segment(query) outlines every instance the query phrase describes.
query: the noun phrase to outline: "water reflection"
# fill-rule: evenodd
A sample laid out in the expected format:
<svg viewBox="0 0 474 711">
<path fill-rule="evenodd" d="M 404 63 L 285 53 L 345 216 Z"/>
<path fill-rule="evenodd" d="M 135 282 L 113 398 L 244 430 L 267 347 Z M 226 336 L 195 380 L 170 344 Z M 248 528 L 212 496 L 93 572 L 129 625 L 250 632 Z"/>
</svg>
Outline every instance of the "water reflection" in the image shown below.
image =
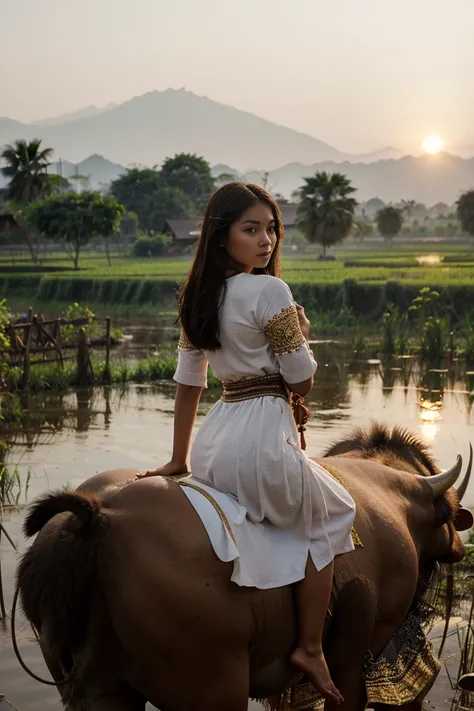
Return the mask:
<svg viewBox="0 0 474 711">
<path fill-rule="evenodd" d="M 427 266 L 436 266 L 441 264 L 442 259 L 439 254 L 430 254 L 428 255 L 416 256 L 416 261 L 420 264 Z"/>
<path fill-rule="evenodd" d="M 413 358 L 400 358 L 383 362 L 377 360 L 357 359 L 341 344 L 323 343 L 313 345 L 319 366 L 315 378 L 315 385 L 307 400 L 312 412 L 311 423 L 349 422 L 354 419 L 354 403 L 373 402 L 373 417 L 383 420 L 388 411 L 404 425 L 404 413 L 399 411 L 400 406 L 409 408 L 412 414 L 415 405 L 420 432 L 428 442 L 434 441 L 441 428 L 446 392 L 469 417 L 474 400 L 474 371 L 464 372 L 462 364 L 454 362 L 449 369 L 432 369 L 423 367 Z M 159 393 L 166 405 L 166 412 L 173 413 L 174 383 L 124 387 L 84 388 L 72 392 L 25 395 L 21 403 L 25 413 L 20 426 L 5 432 L 7 439 L 30 449 L 49 442 L 62 429 L 84 434 L 92 430 L 108 432 L 117 413 L 130 406 L 131 398 L 137 407 L 149 407 L 144 399 Z M 208 389 L 203 395 L 200 412 L 204 414 L 220 395 L 220 389 Z M 396 413 L 391 411 L 391 400 L 396 400 Z M 378 392 L 383 400 L 376 402 Z"/>
<path fill-rule="evenodd" d="M 156 353 L 158 347 L 177 340 L 179 334 L 175 323 L 176 315 L 157 312 L 156 317 L 140 317 L 132 320 L 128 317 L 118 317 L 113 319 L 113 326 L 121 329 L 124 339 L 120 346 L 112 350 L 112 359 L 121 361 L 130 362 Z"/>
<path fill-rule="evenodd" d="M 30 450 L 42 444 L 48 444 L 55 435 L 64 429 L 74 430 L 79 433 L 86 433 L 92 428 L 107 430 L 110 426 L 113 410 L 127 395 L 125 388 L 113 388 L 109 387 L 99 388 L 88 387 L 61 393 L 43 393 L 38 395 L 22 394 L 20 401 L 23 412 L 18 424 L 2 427 L 2 436 L 15 445 L 24 445 Z"/>
<path fill-rule="evenodd" d="M 12 464 L 18 464 L 21 477 L 21 490 L 16 491 L 18 508 L 3 508 L 3 521 L 16 542 L 24 549 L 21 528 L 26 504 L 42 492 L 67 485 L 74 487 L 96 472 L 119 467 L 151 468 L 167 461 L 171 453 L 173 432 L 172 417 L 175 388 L 173 382 L 156 385 L 132 385 L 128 387 L 85 388 L 71 392 L 25 396 L 22 403 L 25 413 L 20 425 L 5 433 L 14 444 L 10 454 Z M 365 427 L 373 420 L 405 426 L 433 446 L 434 455 L 442 467 L 451 465 L 459 451 L 467 462 L 469 438 L 473 431 L 471 415 L 474 398 L 474 371 L 465 371 L 460 363 L 453 363 L 448 371 L 424 368 L 413 358 L 400 358 L 389 361 L 361 358 L 341 344 L 312 344 L 319 366 L 315 379 L 315 386 L 308 399 L 312 415 L 307 429 L 308 455 L 319 455 L 331 443 L 345 435 L 356 425 Z M 60 709 L 56 691 L 48 687 L 41 687 L 24 675 L 12 653 L 8 633 L 2 637 L 0 628 L 0 667 L 3 671 L 1 692 L 6 692 L 17 707 L 25 711 L 47 706 Z M 7 605 L 10 606 L 17 556 L 7 547 L 2 549 Z M 47 674 L 41 665 L 37 648 L 29 638 L 22 638 L 22 649 L 40 674 Z M 220 390 L 207 390 L 203 398 L 197 424 L 220 395 Z M 474 509 L 474 481 L 466 492 L 465 505 Z M 160 342 L 151 336 L 142 344 L 145 351 Z"/>
<path fill-rule="evenodd" d="M 403 387 L 405 395 L 416 376 L 416 363 L 414 358 L 402 357 L 404 358 L 390 359 L 385 362 L 380 364 L 380 374 L 382 382 L 383 390 L 385 396 L 389 396 L 396 387 Z"/>
<path fill-rule="evenodd" d="M 433 402 L 420 397 L 420 401 L 419 405 L 420 409 L 420 419 L 422 423 L 421 430 L 424 438 L 433 442 L 439 430 L 439 422 L 441 418 L 442 401 L 440 400 Z"/>
</svg>

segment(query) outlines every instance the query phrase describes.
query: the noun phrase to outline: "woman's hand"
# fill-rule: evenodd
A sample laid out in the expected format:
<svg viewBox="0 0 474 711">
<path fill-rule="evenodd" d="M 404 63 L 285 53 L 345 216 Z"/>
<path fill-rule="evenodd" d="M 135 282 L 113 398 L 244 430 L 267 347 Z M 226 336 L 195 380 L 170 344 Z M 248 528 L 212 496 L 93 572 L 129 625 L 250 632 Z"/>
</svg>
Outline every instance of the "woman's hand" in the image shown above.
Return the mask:
<svg viewBox="0 0 474 711">
<path fill-rule="evenodd" d="M 298 318 L 299 324 L 304 337 L 308 342 L 310 335 L 310 329 L 311 325 L 308 319 L 305 314 L 304 307 L 303 307 L 295 302 Z"/>
<path fill-rule="evenodd" d="M 188 469 L 186 464 L 179 464 L 171 461 L 164 465 L 154 470 L 148 471 L 144 474 L 139 475 L 139 478 L 145 478 L 155 476 L 162 476 L 166 477 L 180 475 L 184 475 L 188 473 Z"/>
</svg>

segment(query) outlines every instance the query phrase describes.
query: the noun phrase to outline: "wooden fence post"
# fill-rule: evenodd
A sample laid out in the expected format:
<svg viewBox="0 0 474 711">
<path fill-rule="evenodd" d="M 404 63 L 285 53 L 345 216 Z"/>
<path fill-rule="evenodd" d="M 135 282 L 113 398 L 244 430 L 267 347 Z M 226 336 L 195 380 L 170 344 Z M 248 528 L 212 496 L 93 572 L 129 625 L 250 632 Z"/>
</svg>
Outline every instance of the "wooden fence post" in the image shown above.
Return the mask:
<svg viewBox="0 0 474 711">
<path fill-rule="evenodd" d="M 27 312 L 27 321 L 25 324 L 25 330 L 24 341 L 25 345 L 24 358 L 24 364 L 23 375 L 22 388 L 25 389 L 28 385 L 30 369 L 30 355 L 31 337 L 32 331 L 33 309 L 30 305 Z"/>
<path fill-rule="evenodd" d="M 25 325 L 26 335 L 25 344 L 23 374 L 22 389 L 26 389 L 28 385 L 30 369 L 30 350 L 31 340 L 32 326 L 31 322 Z"/>
<path fill-rule="evenodd" d="M 93 370 L 90 355 L 90 346 L 85 329 L 81 328 L 79 332 L 78 340 L 77 361 L 77 384 L 82 385 L 93 383 Z"/>
<path fill-rule="evenodd" d="M 64 368 L 63 354 L 61 348 L 61 328 L 60 319 L 58 318 L 54 325 L 53 333 L 53 337 L 56 345 L 56 347 L 59 357 L 61 367 Z"/>
<path fill-rule="evenodd" d="M 60 318 L 50 319 L 38 318 L 30 307 L 28 314 L 28 320 L 8 324 L 7 331 L 10 337 L 10 345 L 8 352 L 13 366 L 23 366 L 22 382 L 19 387 L 27 389 L 32 366 L 46 364 L 55 362 L 64 368 L 64 361 L 76 358 L 77 368 L 77 384 L 93 384 L 94 380 L 93 368 L 90 354 L 91 346 L 85 328 L 80 328 L 88 324 L 89 320 L 82 317 L 68 320 Z M 112 346 L 111 317 L 106 317 L 106 330 L 105 339 L 101 338 L 99 342 L 101 346 L 105 345 L 105 362 L 102 377 L 102 382 L 111 382 L 111 350 Z M 61 326 L 76 326 L 79 330 L 76 344 L 62 343 Z M 76 355 L 67 356 L 64 351 L 76 350 Z M 23 341 L 19 334 L 23 330 Z"/>
</svg>

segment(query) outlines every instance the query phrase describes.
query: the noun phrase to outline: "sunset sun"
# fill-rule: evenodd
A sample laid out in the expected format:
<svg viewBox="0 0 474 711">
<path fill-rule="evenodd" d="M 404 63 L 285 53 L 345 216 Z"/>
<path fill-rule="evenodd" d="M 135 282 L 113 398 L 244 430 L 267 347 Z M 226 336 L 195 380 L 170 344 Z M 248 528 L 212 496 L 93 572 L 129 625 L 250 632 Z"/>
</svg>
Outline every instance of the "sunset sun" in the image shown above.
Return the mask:
<svg viewBox="0 0 474 711">
<path fill-rule="evenodd" d="M 424 152 L 428 154 L 435 155 L 440 153 L 444 147 L 444 142 L 439 136 L 435 135 L 429 135 L 423 140 L 422 145 Z"/>
</svg>

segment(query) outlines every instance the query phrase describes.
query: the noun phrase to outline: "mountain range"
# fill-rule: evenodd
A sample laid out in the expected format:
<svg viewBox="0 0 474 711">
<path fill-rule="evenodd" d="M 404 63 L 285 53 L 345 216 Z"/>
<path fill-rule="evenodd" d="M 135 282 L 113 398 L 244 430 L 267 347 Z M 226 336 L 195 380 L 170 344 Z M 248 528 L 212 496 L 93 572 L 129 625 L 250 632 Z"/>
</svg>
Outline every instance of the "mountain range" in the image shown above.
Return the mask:
<svg viewBox="0 0 474 711">
<path fill-rule="evenodd" d="M 431 206 L 439 202 L 453 204 L 466 189 L 474 189 L 474 158 L 464 159 L 444 153 L 437 156 L 405 156 L 397 160 L 382 160 L 367 164 L 359 163 L 325 161 L 307 165 L 296 163 L 289 164 L 269 173 L 267 185 L 270 191 L 280 193 L 287 197 L 303 183 L 303 179 L 319 171 L 341 172 L 349 178 L 357 189 L 356 198 L 360 201 L 366 201 L 375 196 L 386 202 L 397 202 L 404 199 L 415 200 L 427 206 Z M 257 177 L 254 173 L 247 173 L 242 177 L 251 180 Z"/>
<path fill-rule="evenodd" d="M 407 198 L 430 204 L 440 201 L 451 203 L 456 200 L 460 192 L 474 185 L 474 158 L 468 159 L 448 155 L 415 157 L 403 155 L 402 151 L 390 147 L 361 155 L 347 154 L 318 139 L 184 90 L 169 89 L 162 92 L 154 91 L 117 105 L 113 104 L 102 108 L 90 106 L 71 113 L 27 124 L 8 118 L 0 118 L 0 147 L 19 138 L 30 139 L 38 136 L 55 150 L 55 161 L 61 156 L 63 176 L 70 177 L 77 173 L 89 176 L 89 186 L 95 188 L 108 183 L 120 174 L 127 165 L 159 166 L 166 157 L 182 152 L 198 153 L 210 162 L 247 179 L 262 180 L 262 171 L 269 171 L 268 187 L 288 197 L 301 183 L 303 178 L 319 170 L 343 171 L 358 188 L 358 198 L 363 201 L 377 195 L 385 201 Z M 51 172 L 57 172 L 57 166 L 52 165 Z"/>
<path fill-rule="evenodd" d="M 69 161 L 53 161 L 48 168 L 49 173 L 61 174 L 64 178 L 71 179 L 73 184 L 76 176 L 85 180 L 79 187 L 96 190 L 101 189 L 107 186 L 118 177 L 126 171 L 125 167 L 119 164 L 114 163 L 97 154 L 94 154 L 76 164 Z"/>
<path fill-rule="evenodd" d="M 66 113 L 56 117 L 46 118 L 32 122 L 34 125 L 42 127 L 47 126 L 55 126 L 67 123 L 70 123 L 79 119 L 86 118 L 99 115 L 108 111 L 115 107 L 116 103 L 112 103 L 102 108 L 100 108 L 93 106 L 88 106 L 73 112 Z"/>
<path fill-rule="evenodd" d="M 57 155 L 76 162 L 91 154 L 105 154 L 110 160 L 126 165 L 130 163 L 159 164 L 168 156 L 181 152 L 195 152 L 206 157 L 211 163 L 224 162 L 243 170 L 253 167 L 271 170 L 290 162 L 307 162 L 358 160 L 368 162 L 378 158 L 397 157 L 395 149 L 385 149 L 359 157 L 341 151 L 313 137 L 187 91 L 169 89 L 162 92 L 154 91 L 117 105 L 100 108 L 90 106 L 73 113 L 28 124 L 5 118 L 0 119 L 0 146 L 22 135 L 25 139 L 34 137 L 40 133 L 45 143 L 54 147 Z"/>
</svg>

